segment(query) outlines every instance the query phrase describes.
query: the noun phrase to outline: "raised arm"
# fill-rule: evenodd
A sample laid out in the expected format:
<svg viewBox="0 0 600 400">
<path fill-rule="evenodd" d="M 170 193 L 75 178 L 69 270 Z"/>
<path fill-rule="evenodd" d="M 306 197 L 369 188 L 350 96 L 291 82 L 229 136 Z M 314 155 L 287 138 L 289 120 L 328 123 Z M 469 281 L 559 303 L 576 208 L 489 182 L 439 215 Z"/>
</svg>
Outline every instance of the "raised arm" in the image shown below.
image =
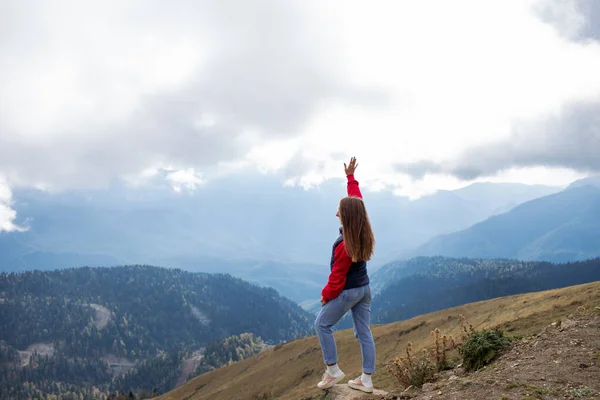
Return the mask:
<svg viewBox="0 0 600 400">
<path fill-rule="evenodd" d="M 352 157 L 348 166 L 344 163 L 345 172 L 348 180 L 347 185 L 347 190 L 348 196 L 358 197 L 362 199 L 362 194 L 360 190 L 358 180 L 357 182 L 354 176 L 354 173 L 358 165 L 356 162 L 356 158 Z"/>
</svg>

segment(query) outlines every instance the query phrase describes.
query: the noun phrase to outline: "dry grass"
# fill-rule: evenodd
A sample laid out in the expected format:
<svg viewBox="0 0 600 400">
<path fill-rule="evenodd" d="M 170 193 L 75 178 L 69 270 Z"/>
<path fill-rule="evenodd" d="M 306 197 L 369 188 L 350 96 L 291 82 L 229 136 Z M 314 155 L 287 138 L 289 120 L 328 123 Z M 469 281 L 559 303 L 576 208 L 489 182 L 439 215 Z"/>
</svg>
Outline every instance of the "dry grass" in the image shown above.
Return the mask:
<svg viewBox="0 0 600 400">
<path fill-rule="evenodd" d="M 528 336 L 582 306 L 592 309 L 600 303 L 600 282 L 566 288 L 507 297 L 474 303 L 416 317 L 409 320 L 385 325 L 372 325 L 377 351 L 377 371 L 373 377 L 375 387 L 386 390 L 394 390 L 398 388 L 396 379 L 386 371 L 386 366 L 404 351 L 409 341 L 416 351 L 432 344 L 430 332 L 437 328 L 448 336 L 461 337 L 461 321 L 458 316 L 462 314 L 476 329 L 489 328 L 498 326 L 515 336 Z M 194 400 L 209 399 L 238 400 L 274 399 L 305 400 L 321 398 L 322 391 L 315 387 L 324 370 L 320 348 L 316 337 L 312 336 L 272 348 L 258 355 L 243 361 L 197 377 L 181 387 L 158 398 L 162 400 Z M 341 367 L 349 379 L 361 373 L 361 359 L 359 347 L 351 329 L 335 333 Z"/>
</svg>

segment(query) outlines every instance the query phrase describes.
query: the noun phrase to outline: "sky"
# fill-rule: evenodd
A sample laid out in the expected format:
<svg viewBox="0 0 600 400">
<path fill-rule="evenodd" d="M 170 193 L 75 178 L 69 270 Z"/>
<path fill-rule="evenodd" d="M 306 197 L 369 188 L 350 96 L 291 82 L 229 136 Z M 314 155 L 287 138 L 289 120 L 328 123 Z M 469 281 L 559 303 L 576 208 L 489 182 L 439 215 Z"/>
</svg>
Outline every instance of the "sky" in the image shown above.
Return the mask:
<svg viewBox="0 0 600 400">
<path fill-rule="evenodd" d="M 51 190 L 105 187 L 115 179 L 141 186 L 166 169 L 174 190 L 200 190 L 206 181 L 249 170 L 283 177 L 282 184 L 310 187 L 343 174 L 342 163 L 352 156 L 358 157 L 361 184 L 375 190 L 390 190 L 413 199 L 436 190 L 457 188 L 476 181 L 539 183 L 560 186 L 600 172 L 600 41 L 600 2 L 593 0 L 422 0 L 418 2 L 334 0 L 325 2 L 313 0 L 111 1 L 36 1 L 0 0 L 0 231 L 16 230 L 11 187 L 35 187 Z"/>
</svg>

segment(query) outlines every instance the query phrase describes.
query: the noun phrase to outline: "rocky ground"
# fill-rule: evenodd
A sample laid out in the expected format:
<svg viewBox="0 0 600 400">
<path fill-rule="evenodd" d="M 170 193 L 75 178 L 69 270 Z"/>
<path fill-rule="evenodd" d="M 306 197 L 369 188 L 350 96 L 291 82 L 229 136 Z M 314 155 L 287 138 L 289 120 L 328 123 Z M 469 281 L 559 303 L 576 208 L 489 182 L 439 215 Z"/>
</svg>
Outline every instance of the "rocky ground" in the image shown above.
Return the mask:
<svg viewBox="0 0 600 400">
<path fill-rule="evenodd" d="M 374 400 L 394 400 L 398 399 L 431 400 L 439 399 L 450 400 L 539 400 L 562 399 L 600 400 L 600 309 L 583 311 L 569 316 L 546 327 L 538 334 L 515 342 L 511 348 L 486 367 L 474 373 L 465 373 L 462 367 L 440 373 L 434 382 L 427 383 L 421 389 L 413 388 L 393 393 L 378 392 L 371 395 L 361 393 L 351 389 L 344 385 L 339 385 L 323 394 L 323 400 L 353 400 L 357 399 Z"/>
</svg>

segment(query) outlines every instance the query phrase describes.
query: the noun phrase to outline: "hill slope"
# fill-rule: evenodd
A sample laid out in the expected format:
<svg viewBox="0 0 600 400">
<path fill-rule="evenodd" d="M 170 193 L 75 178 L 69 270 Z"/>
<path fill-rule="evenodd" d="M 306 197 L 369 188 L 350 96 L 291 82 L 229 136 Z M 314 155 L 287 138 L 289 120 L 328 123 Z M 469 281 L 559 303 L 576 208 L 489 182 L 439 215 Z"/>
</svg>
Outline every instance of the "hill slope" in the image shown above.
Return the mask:
<svg viewBox="0 0 600 400">
<path fill-rule="evenodd" d="M 543 292 L 506 297 L 466 305 L 421 316 L 405 321 L 372 327 L 377 349 L 377 371 L 373 377 L 376 387 L 388 390 L 396 389 L 394 378 L 386 372 L 384 366 L 401 353 L 410 341 L 416 350 L 430 344 L 430 331 L 438 327 L 443 333 L 459 337 L 459 323 L 456 315 L 463 314 L 476 329 L 495 326 L 501 326 L 512 334 L 527 335 L 539 332 L 546 325 L 574 311 L 579 306 L 584 305 L 591 309 L 600 303 L 600 282 L 589 284 Z M 246 360 L 197 377 L 185 385 L 159 397 L 160 400 L 177 399 L 199 400 L 204 399 L 261 399 L 306 400 L 322 398 L 322 391 L 315 387 L 324 370 L 320 349 L 316 337 L 312 336 L 278 346 Z M 360 373 L 360 350 L 351 330 L 335 332 L 340 358 L 340 365 L 349 378 Z"/>
<path fill-rule="evenodd" d="M 488 399 L 511 400 L 544 400 L 571 399 L 596 400 L 600 398 L 600 306 L 592 310 L 581 310 L 562 318 L 543 328 L 540 333 L 517 340 L 512 341 L 509 348 L 505 350 L 487 366 L 475 372 L 466 372 L 462 366 L 438 372 L 430 382 L 424 384 L 422 388 L 414 387 L 403 387 L 391 393 L 377 390 L 371 395 L 361 394 L 350 388 L 345 384 L 337 384 L 323 397 L 327 400 L 431 400 L 437 398 L 448 400 L 477 400 Z"/>
<path fill-rule="evenodd" d="M 372 321 L 379 323 L 386 323 L 409 318 L 426 313 L 476 301 L 480 301 L 503 296 L 558 288 L 600 280 L 600 258 L 590 260 L 560 264 L 541 262 L 510 260 L 500 260 L 436 257 L 420 257 L 407 261 L 394 262 L 383 267 L 373 274 L 373 287 L 376 294 L 372 306 Z M 343 326 L 350 327 L 352 322 L 348 319 Z"/>
<path fill-rule="evenodd" d="M 438 255 L 452 257 L 491 258 L 511 258 L 525 260 L 539 260 L 560 262 L 587 259 L 600 256 L 600 187 L 592 185 L 574 185 L 566 190 L 521 204 L 509 212 L 492 217 L 465 230 L 436 237 L 408 254 L 406 258 L 417 256 L 431 256 Z"/>
<path fill-rule="evenodd" d="M 165 377 L 172 374 L 185 354 L 197 351 L 219 339 L 234 335 L 249 333 L 258 336 L 268 344 L 275 344 L 306 335 L 311 329 L 312 317 L 289 299 L 284 298 L 271 288 L 261 288 L 225 274 L 208 274 L 145 266 L 129 266 L 108 268 L 80 268 L 43 272 L 39 271 L 0 275 L 0 342 L 6 349 L 5 359 L 0 358 L 0 381 L 9 386 L 20 386 L 25 382 L 41 387 L 43 382 L 58 382 L 90 389 L 92 384 L 104 391 L 116 383 L 111 376 L 123 370 L 114 366 L 130 368 L 147 362 L 142 370 Z M 12 374 L 15 350 L 27 355 L 42 347 L 50 359 L 26 357 L 21 365 L 29 367 Z M 174 387 L 168 382 L 151 382 L 157 387 Z M 128 382 L 140 381 L 131 376 Z"/>
<path fill-rule="evenodd" d="M 574 399 L 595 400 L 600 398 L 600 313 L 596 310 L 587 310 L 583 312 L 577 312 L 557 320 L 543 328 L 540 333 L 515 342 L 512 347 L 486 368 L 474 373 L 466 373 L 460 368 L 443 372 L 439 375 L 438 380 L 425 386 L 423 390 L 411 389 L 405 393 L 410 395 L 412 400 L 429 400 L 438 396 L 446 400 L 468 400 L 491 399 L 517 400 L 552 399 Z"/>
</svg>

